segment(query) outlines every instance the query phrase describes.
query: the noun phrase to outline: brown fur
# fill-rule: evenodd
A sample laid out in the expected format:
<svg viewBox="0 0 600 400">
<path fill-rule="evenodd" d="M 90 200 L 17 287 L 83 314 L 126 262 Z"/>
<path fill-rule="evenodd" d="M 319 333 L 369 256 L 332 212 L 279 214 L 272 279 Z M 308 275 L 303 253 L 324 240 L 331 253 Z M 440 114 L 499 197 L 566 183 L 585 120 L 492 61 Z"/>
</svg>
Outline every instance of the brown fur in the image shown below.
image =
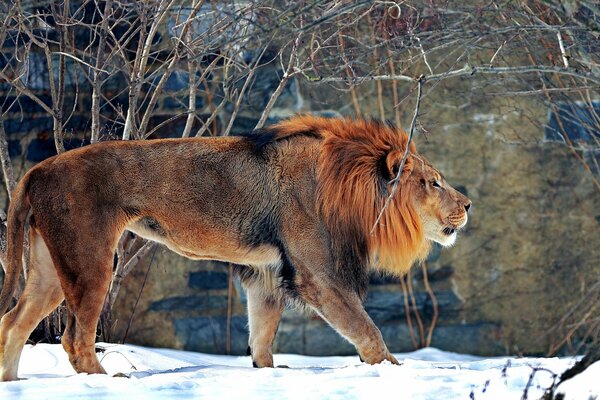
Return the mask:
<svg viewBox="0 0 600 400">
<path fill-rule="evenodd" d="M 15 189 L 8 216 L 8 267 L 0 299 L 0 315 L 12 300 L 21 265 L 25 219 L 31 214 L 32 265 L 24 293 L 16 305 L 0 322 L 0 380 L 15 380 L 19 356 L 26 339 L 35 325 L 65 297 L 69 315 L 62 343 L 76 372 L 104 373 L 93 351 L 97 320 L 111 278 L 114 248 L 125 229 L 162 243 L 177 253 L 196 259 L 213 259 L 235 263 L 247 288 L 250 335 L 249 345 L 255 366 L 272 366 L 272 344 L 285 300 L 311 307 L 356 347 L 362 359 L 372 364 L 386 359 L 397 363 L 385 346 L 380 333 L 362 307 L 370 266 L 399 275 L 406 272 L 415 261 L 425 256 L 431 239 L 450 245 L 455 237 L 454 230 L 464 226 L 470 201 L 448 185 L 437 171 L 412 147 L 396 195 L 371 236 L 371 230 L 389 192 L 408 139 L 404 132 L 377 122 L 345 120 L 300 116 L 280 123 L 260 133 L 237 137 L 102 143 L 85 147 L 44 161 L 30 170 Z"/>
<path fill-rule="evenodd" d="M 304 131 L 320 132 L 323 139 L 323 150 L 320 156 L 317 179 L 318 205 L 324 222 L 330 232 L 338 231 L 339 235 L 333 235 L 333 241 L 340 240 L 338 246 L 343 248 L 350 244 L 357 249 L 363 248 L 368 251 L 359 260 L 365 265 L 377 256 L 378 261 L 375 265 L 385 271 L 398 275 L 405 273 L 417 259 L 423 258 L 429 250 L 429 242 L 425 239 L 422 226 L 411 201 L 413 197 L 413 185 L 401 185 L 393 199 L 393 204 L 386 209 L 378 225 L 374 225 L 384 205 L 388 192 L 387 181 L 382 179 L 379 162 L 386 160 L 386 167 L 399 164 L 405 151 L 408 135 L 402 131 L 375 121 L 346 121 L 341 124 L 338 120 L 318 118 L 311 116 L 303 116 L 277 125 L 273 128 L 287 135 Z M 405 171 L 409 170 L 412 160 L 408 160 Z M 411 152 L 416 153 L 415 145 L 411 142 Z"/>
</svg>

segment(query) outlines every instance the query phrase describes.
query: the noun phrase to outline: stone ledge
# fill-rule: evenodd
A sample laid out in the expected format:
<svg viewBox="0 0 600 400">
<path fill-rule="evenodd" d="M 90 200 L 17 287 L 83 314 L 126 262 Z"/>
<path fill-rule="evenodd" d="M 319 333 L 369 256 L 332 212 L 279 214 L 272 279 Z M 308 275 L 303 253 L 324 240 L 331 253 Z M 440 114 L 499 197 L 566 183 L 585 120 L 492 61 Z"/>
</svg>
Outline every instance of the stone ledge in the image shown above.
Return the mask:
<svg viewBox="0 0 600 400">
<path fill-rule="evenodd" d="M 193 351 L 221 354 L 226 354 L 227 318 L 223 316 L 216 317 L 198 317 L 177 319 L 174 321 L 175 333 L 177 337 L 183 344 L 183 349 Z M 245 355 L 248 344 L 247 316 L 233 316 L 231 319 L 231 354 Z"/>
<path fill-rule="evenodd" d="M 210 309 L 220 309 L 225 310 L 227 307 L 227 296 L 217 296 L 205 295 L 203 296 L 177 296 L 165 298 L 151 303 L 148 309 L 150 311 L 198 311 L 205 312 Z"/>
</svg>

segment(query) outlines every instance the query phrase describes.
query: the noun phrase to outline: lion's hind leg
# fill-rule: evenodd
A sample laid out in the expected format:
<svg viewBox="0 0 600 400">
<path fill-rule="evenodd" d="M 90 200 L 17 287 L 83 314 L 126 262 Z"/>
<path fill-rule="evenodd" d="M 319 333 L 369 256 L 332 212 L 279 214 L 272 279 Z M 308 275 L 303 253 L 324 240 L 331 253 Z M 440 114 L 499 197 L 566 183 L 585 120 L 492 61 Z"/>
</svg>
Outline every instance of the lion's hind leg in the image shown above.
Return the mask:
<svg viewBox="0 0 600 400">
<path fill-rule="evenodd" d="M 75 371 L 79 373 L 106 373 L 96 356 L 95 349 L 96 331 L 100 313 L 104 303 L 112 275 L 113 265 L 113 255 L 119 238 L 126 224 L 125 215 L 116 214 L 110 205 L 101 205 L 89 203 L 84 207 L 68 208 L 66 213 L 52 215 L 38 221 L 40 232 L 47 244 L 50 253 L 54 262 L 67 305 L 67 321 L 65 333 L 62 339 L 63 346 Z"/>
<path fill-rule="evenodd" d="M 65 289 L 65 296 L 67 304 L 67 319 L 65 331 L 62 338 L 62 344 L 74 369 L 79 373 L 106 373 L 96 356 L 95 351 L 96 330 L 100 314 L 110 282 L 112 274 L 112 249 L 91 249 L 86 259 L 75 257 L 68 259 L 66 269 L 72 271 L 79 271 L 75 275 L 63 277 L 62 282 Z"/>
<path fill-rule="evenodd" d="M 55 309 L 62 301 L 64 297 L 57 274 L 49 254 L 48 249 L 41 236 L 32 227 L 30 231 L 30 238 L 31 258 L 30 269 L 25 288 L 16 305 L 11 311 L 4 315 L 0 323 L 0 381 L 16 380 L 19 361 L 23 347 L 29 336 L 42 319 Z"/>
</svg>

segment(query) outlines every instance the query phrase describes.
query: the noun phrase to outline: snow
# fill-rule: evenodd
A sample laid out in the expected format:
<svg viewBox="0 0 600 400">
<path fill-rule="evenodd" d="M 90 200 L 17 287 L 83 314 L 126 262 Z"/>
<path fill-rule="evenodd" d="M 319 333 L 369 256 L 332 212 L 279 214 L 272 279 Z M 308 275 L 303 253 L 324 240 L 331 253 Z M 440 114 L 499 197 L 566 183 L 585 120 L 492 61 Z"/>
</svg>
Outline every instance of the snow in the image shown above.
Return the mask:
<svg viewBox="0 0 600 400">
<path fill-rule="evenodd" d="M 576 361 L 572 358 L 484 358 L 441 351 L 431 348 L 395 355 L 404 365 L 398 366 L 387 363 L 376 365 L 362 364 L 357 357 L 312 357 L 296 355 L 275 355 L 275 365 L 288 365 L 290 368 L 252 369 L 250 357 L 213 355 L 166 349 L 153 349 L 130 345 L 98 344 L 106 350 L 98 355 L 109 375 L 74 374 L 61 345 L 38 344 L 26 346 L 22 355 L 19 373 L 20 381 L 0 383 L 0 399 L 56 399 L 123 398 L 138 399 L 190 398 L 285 399 L 357 399 L 391 395 L 406 399 L 520 399 L 534 368 L 538 368 L 529 387 L 527 399 L 538 399 L 552 382 L 552 373 L 560 374 Z M 583 374 L 560 386 L 559 392 L 566 392 L 566 399 L 588 400 L 600 397 L 600 363 L 595 363 Z M 129 377 L 111 377 L 119 373 Z"/>
</svg>

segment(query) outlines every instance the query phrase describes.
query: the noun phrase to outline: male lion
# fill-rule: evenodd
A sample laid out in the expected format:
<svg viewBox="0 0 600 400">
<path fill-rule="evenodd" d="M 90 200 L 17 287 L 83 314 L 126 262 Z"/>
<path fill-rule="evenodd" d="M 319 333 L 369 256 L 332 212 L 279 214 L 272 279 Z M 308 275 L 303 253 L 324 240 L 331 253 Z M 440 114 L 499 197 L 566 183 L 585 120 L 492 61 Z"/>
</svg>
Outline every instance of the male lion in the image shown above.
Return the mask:
<svg viewBox="0 0 600 400">
<path fill-rule="evenodd" d="M 396 193 L 372 232 L 378 215 L 389 194 L 408 141 L 405 132 L 374 121 L 322 118 L 304 115 L 286 120 L 262 131 L 238 137 L 106 142 L 83 147 L 48 159 L 31 168 L 14 190 L 8 213 L 8 264 L 0 301 L 0 316 L 8 309 L 21 270 L 25 220 L 30 216 L 31 266 L 25 289 L 17 304 L 0 322 L 0 378 L 5 381 L 16 379 L 19 359 L 24 343 L 38 322 L 66 299 L 68 315 L 62 343 L 76 372 L 105 373 L 95 354 L 96 325 L 112 275 L 114 250 L 123 231 L 127 229 L 190 258 L 218 260 L 235 263 L 248 293 L 249 347 L 255 367 L 273 367 L 272 345 L 285 301 L 308 305 L 355 346 L 362 360 L 371 364 L 387 360 L 398 363 L 384 343 L 381 334 L 363 308 L 370 266 L 397 275 L 406 273 L 414 262 L 425 257 L 432 240 L 447 246 L 455 241 L 456 231 L 466 224 L 470 201 L 446 183 L 441 174 L 411 147 Z"/>
</svg>

